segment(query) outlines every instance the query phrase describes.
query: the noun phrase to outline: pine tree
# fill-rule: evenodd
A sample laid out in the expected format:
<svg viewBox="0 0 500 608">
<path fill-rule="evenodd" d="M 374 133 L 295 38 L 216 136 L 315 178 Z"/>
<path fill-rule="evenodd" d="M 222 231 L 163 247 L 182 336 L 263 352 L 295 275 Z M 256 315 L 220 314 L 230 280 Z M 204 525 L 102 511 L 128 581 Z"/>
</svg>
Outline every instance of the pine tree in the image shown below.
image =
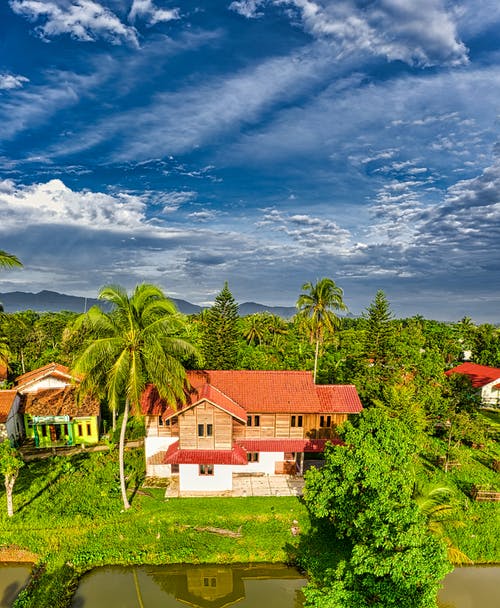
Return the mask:
<svg viewBox="0 0 500 608">
<path fill-rule="evenodd" d="M 368 325 L 365 340 L 365 350 L 368 356 L 372 359 L 374 363 L 385 363 L 388 353 L 391 339 L 393 332 L 391 321 L 393 317 L 387 297 L 383 291 L 379 290 L 367 310 L 367 319 Z"/>
<path fill-rule="evenodd" d="M 238 352 L 238 306 L 226 282 L 223 288 L 217 296 L 214 305 L 206 312 L 205 327 L 203 333 L 202 352 L 205 359 L 205 364 L 208 369 L 233 369 L 237 366 Z"/>
</svg>

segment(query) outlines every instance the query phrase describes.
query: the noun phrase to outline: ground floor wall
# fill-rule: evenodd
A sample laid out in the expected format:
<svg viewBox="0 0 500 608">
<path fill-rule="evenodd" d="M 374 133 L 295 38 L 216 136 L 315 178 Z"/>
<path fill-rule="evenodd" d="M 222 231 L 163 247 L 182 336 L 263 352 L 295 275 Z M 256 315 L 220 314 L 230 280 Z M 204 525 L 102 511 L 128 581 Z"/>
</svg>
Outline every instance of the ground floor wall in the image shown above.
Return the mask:
<svg viewBox="0 0 500 608">
<path fill-rule="evenodd" d="M 233 465 L 213 465 L 210 469 L 206 468 L 210 465 L 205 465 L 205 471 L 211 470 L 211 474 L 200 474 L 200 465 L 182 464 L 179 467 L 179 490 L 182 492 L 201 492 L 205 493 L 210 492 L 214 493 L 228 491 L 232 490 L 232 481 Z"/>
<path fill-rule="evenodd" d="M 37 422 L 32 416 L 25 415 L 25 431 L 27 439 L 32 439 L 37 447 L 47 447 L 69 445 L 89 445 L 97 443 L 99 439 L 99 418 L 96 416 L 82 417 L 67 421 L 41 421 Z"/>
</svg>

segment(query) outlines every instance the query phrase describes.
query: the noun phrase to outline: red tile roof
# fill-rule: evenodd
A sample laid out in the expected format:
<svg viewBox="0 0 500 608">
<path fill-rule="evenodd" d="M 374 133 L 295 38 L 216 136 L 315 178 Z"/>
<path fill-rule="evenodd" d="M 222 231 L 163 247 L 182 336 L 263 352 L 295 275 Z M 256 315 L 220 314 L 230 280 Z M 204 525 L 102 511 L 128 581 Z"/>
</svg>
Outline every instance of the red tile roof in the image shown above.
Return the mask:
<svg viewBox="0 0 500 608">
<path fill-rule="evenodd" d="M 473 387 L 479 388 L 491 382 L 500 378 L 500 368 L 495 368 L 468 362 L 467 362 L 445 372 L 446 375 L 449 376 L 456 373 L 466 375 L 470 378 Z"/>
<path fill-rule="evenodd" d="M 16 386 L 21 388 L 49 376 L 53 376 L 61 378 L 64 380 L 69 381 L 76 378 L 72 376 L 69 368 L 58 363 L 53 362 L 21 375 L 16 378 Z"/>
<path fill-rule="evenodd" d="M 314 384 L 312 372 L 290 371 L 216 370 L 218 371 L 187 371 L 187 379 L 191 387 L 187 395 L 187 407 L 211 396 L 210 400 L 238 417 L 242 418 L 244 413 L 351 413 L 361 411 L 362 407 L 354 386 L 330 385 L 323 387 Z M 142 413 L 148 415 L 163 415 L 167 417 L 174 415 L 176 408 L 161 400 L 153 388 L 148 387 L 143 395 L 141 402 Z M 178 403 L 177 410 L 182 407 Z M 236 411 L 235 407 L 243 408 Z"/>
<path fill-rule="evenodd" d="M 17 394 L 17 390 L 0 390 L 0 423 L 6 423 L 8 416 Z"/>
<path fill-rule="evenodd" d="M 360 413 L 363 408 L 356 389 L 354 385 L 317 385 L 316 389 L 319 399 L 321 407 L 320 412 L 349 413 Z"/>
<path fill-rule="evenodd" d="M 237 440 L 236 444 L 242 447 L 248 452 L 323 452 L 327 441 L 329 441 L 334 444 L 343 444 L 340 440 L 336 439 L 332 440 L 320 439 L 302 439 L 277 438 L 273 439 L 247 439 Z"/>
<path fill-rule="evenodd" d="M 235 446 L 230 450 L 183 450 L 179 449 L 179 442 L 175 442 L 167 450 L 164 460 L 164 464 L 213 464 L 236 465 L 247 465 L 247 456 L 245 451 L 239 446 Z"/>
</svg>

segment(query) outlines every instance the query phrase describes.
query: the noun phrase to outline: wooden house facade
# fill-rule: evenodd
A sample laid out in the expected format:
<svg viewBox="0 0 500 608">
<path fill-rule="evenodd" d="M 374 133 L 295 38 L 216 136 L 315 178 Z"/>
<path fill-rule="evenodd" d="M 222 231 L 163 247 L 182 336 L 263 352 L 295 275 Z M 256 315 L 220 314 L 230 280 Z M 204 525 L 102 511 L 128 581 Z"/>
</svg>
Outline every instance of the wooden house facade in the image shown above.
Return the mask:
<svg viewBox="0 0 500 608">
<path fill-rule="evenodd" d="M 161 477 L 179 476 L 180 492 L 218 493 L 232 489 L 232 474 L 277 475 L 281 474 L 302 473 L 304 454 L 323 451 L 326 441 L 336 441 L 336 427 L 344 422 L 350 415 L 359 413 L 362 408 L 356 389 L 351 385 L 314 385 L 311 372 L 291 371 L 190 371 L 187 375 L 188 386 L 185 404 L 170 404 L 160 399 L 154 386 L 149 386 L 142 397 L 141 408 L 146 420 L 146 472 L 148 476 Z"/>
</svg>

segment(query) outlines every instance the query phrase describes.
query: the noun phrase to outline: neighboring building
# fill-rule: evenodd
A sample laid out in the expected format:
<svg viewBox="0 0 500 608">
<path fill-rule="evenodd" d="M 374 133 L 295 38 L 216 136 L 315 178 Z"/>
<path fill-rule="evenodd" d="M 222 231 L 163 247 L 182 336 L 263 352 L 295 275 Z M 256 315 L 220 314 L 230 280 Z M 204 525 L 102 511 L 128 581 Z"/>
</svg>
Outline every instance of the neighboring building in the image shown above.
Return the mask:
<svg viewBox="0 0 500 608">
<path fill-rule="evenodd" d="M 249 473 L 259 475 L 302 473 L 305 454 L 322 452 L 327 440 L 336 440 L 335 428 L 353 414 L 358 413 L 363 409 L 355 387 L 351 385 L 314 385 L 312 372 L 288 371 L 191 371 L 186 374 L 190 388 L 186 396 L 186 404 L 175 407 L 160 399 L 154 386 L 149 386 L 143 394 L 141 407 L 146 419 L 146 472 L 148 476 L 167 477 L 178 475 L 180 493 L 218 493 L 232 490 L 232 474 Z"/>
<path fill-rule="evenodd" d="M 500 406 L 500 368 L 495 368 L 477 364 L 470 362 L 466 362 L 444 373 L 448 376 L 455 374 L 463 374 L 470 378 L 472 386 L 480 391 L 483 404 L 493 406 Z"/>
<path fill-rule="evenodd" d="M 13 444 L 17 444 L 21 439 L 23 435 L 23 430 L 22 419 L 19 414 L 20 396 L 16 390 L 0 390 L 0 442 L 8 438 Z"/>
<path fill-rule="evenodd" d="M 24 418 L 26 437 L 33 440 L 36 447 L 49 447 L 80 444 L 96 444 L 99 439 L 99 419 L 100 407 L 98 401 L 88 396 L 78 400 L 76 396 L 76 386 L 68 386 L 60 388 L 44 389 L 23 395 L 21 408 Z"/>
<path fill-rule="evenodd" d="M 100 407 L 98 401 L 88 396 L 77 400 L 76 389 L 79 379 L 71 374 L 68 368 L 54 362 L 42 367 L 19 376 L 13 389 L 0 391 L 0 439 L 4 425 L 3 435 L 14 441 L 19 441 L 23 434 L 34 442 L 36 447 L 50 447 L 79 444 L 92 444 L 97 442 L 99 438 Z"/>
<path fill-rule="evenodd" d="M 6 365 L 2 364 L 0 364 L 0 387 L 5 386 L 8 376 L 8 369 Z"/>
</svg>

